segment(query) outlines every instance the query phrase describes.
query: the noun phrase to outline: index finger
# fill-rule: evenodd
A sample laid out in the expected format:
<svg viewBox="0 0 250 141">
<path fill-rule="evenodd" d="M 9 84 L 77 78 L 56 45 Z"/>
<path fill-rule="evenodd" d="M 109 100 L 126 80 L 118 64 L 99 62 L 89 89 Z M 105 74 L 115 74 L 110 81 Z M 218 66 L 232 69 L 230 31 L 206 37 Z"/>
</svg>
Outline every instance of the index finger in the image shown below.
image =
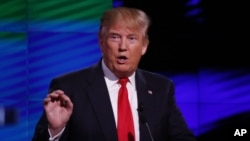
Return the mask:
<svg viewBox="0 0 250 141">
<path fill-rule="evenodd" d="M 66 94 L 60 94 L 59 97 L 60 101 L 63 107 L 64 106 L 70 108 L 74 107 L 73 106 L 73 104 L 70 99 Z"/>
</svg>

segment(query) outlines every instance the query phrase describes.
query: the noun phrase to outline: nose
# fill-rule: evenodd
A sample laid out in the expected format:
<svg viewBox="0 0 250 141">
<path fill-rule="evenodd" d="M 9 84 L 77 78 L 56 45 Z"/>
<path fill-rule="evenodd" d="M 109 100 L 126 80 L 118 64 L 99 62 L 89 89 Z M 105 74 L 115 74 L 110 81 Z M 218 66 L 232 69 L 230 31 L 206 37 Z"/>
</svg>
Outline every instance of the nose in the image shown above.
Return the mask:
<svg viewBox="0 0 250 141">
<path fill-rule="evenodd" d="M 126 39 L 122 39 L 119 45 L 119 49 L 122 51 L 127 50 L 127 44 Z"/>
</svg>

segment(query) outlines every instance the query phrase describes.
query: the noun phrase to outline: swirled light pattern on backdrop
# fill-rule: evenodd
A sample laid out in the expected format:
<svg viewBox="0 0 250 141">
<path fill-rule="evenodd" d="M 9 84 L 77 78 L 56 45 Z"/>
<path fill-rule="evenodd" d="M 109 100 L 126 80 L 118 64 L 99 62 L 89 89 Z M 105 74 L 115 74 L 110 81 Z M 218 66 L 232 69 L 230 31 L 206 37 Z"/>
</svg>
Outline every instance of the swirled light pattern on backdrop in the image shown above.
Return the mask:
<svg viewBox="0 0 250 141">
<path fill-rule="evenodd" d="M 99 25 L 99 19 L 103 11 L 109 8 L 122 5 L 122 0 L 86 0 L 82 1 L 54 0 L 45 0 L 41 1 L 33 0 L 2 0 L 0 6 L 0 107 L 0 137 L 1 141 L 22 141 L 31 140 L 34 131 L 35 125 L 42 112 L 42 101 L 47 93 L 49 83 L 53 77 L 67 72 L 86 67 L 98 61 L 101 57 L 97 40 L 97 33 Z M 247 117 L 245 113 L 249 113 L 250 105 L 248 104 L 250 100 L 250 72 L 249 68 L 232 68 L 228 69 L 206 68 L 201 68 L 192 72 L 188 71 L 179 73 L 159 72 L 174 80 L 176 87 L 176 95 L 177 101 L 189 126 L 197 136 L 202 136 L 222 126 L 225 133 L 220 132 L 225 138 L 232 137 L 229 133 L 234 132 L 235 128 L 248 128 L 250 124 L 245 124 L 244 120 L 227 120 L 238 115 L 242 115 L 240 119 Z M 226 127 L 234 127 L 227 130 Z M 209 139 L 209 134 L 205 138 Z"/>
<path fill-rule="evenodd" d="M 42 112 L 42 101 L 47 93 L 49 83 L 53 77 L 67 72 L 86 67 L 96 62 L 100 59 L 100 52 L 97 40 L 97 33 L 99 26 L 99 20 L 103 12 L 113 6 L 113 1 L 109 0 L 94 0 L 74 1 L 62 0 L 58 1 L 46 0 L 41 1 L 33 0 L 2 0 L 0 7 L 0 71 L 0 81 L 1 83 L 0 88 L 1 92 L 0 97 L 0 107 L 4 107 L 5 111 L 4 122 L 1 126 L 1 130 L 0 135 L 1 141 L 24 141 L 31 140 L 34 130 L 35 125 Z"/>
</svg>

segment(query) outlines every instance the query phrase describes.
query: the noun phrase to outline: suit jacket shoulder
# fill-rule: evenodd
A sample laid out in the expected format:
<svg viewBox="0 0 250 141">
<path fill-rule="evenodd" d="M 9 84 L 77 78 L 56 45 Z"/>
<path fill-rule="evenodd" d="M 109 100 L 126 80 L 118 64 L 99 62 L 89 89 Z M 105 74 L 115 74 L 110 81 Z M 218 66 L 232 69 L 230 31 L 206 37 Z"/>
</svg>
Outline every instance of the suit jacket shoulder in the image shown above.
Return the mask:
<svg viewBox="0 0 250 141">
<path fill-rule="evenodd" d="M 50 82 L 50 87 L 49 92 L 53 91 L 52 90 L 64 88 L 62 89 L 72 89 L 69 87 L 74 86 L 72 87 L 77 87 L 78 84 L 80 88 L 81 87 L 89 86 L 87 85 L 92 83 L 91 82 L 95 81 L 102 78 L 103 76 L 104 75 L 100 65 L 100 63 L 99 63 L 83 69 L 81 69 L 63 74 L 52 79 L 51 84 Z M 58 87 L 59 86 L 60 86 L 62 87 Z"/>
<path fill-rule="evenodd" d="M 164 88 L 168 87 L 167 88 L 175 86 L 174 85 L 174 84 L 173 80 L 168 77 L 161 74 L 155 72 L 151 72 L 146 70 L 138 69 L 136 73 L 136 79 L 141 81 L 147 86 L 145 87 Z"/>
</svg>

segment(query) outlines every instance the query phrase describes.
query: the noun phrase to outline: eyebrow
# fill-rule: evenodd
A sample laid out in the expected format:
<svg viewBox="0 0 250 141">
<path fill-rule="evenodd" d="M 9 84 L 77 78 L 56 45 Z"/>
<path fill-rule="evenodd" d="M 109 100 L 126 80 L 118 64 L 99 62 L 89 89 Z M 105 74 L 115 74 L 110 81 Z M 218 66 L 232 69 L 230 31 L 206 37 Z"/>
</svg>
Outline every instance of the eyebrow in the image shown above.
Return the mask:
<svg viewBox="0 0 250 141">
<path fill-rule="evenodd" d="M 123 36 L 121 34 L 115 31 L 112 31 L 107 34 L 109 35 L 116 35 Z M 138 34 L 134 33 L 130 33 L 126 36 L 140 36 Z"/>
</svg>

